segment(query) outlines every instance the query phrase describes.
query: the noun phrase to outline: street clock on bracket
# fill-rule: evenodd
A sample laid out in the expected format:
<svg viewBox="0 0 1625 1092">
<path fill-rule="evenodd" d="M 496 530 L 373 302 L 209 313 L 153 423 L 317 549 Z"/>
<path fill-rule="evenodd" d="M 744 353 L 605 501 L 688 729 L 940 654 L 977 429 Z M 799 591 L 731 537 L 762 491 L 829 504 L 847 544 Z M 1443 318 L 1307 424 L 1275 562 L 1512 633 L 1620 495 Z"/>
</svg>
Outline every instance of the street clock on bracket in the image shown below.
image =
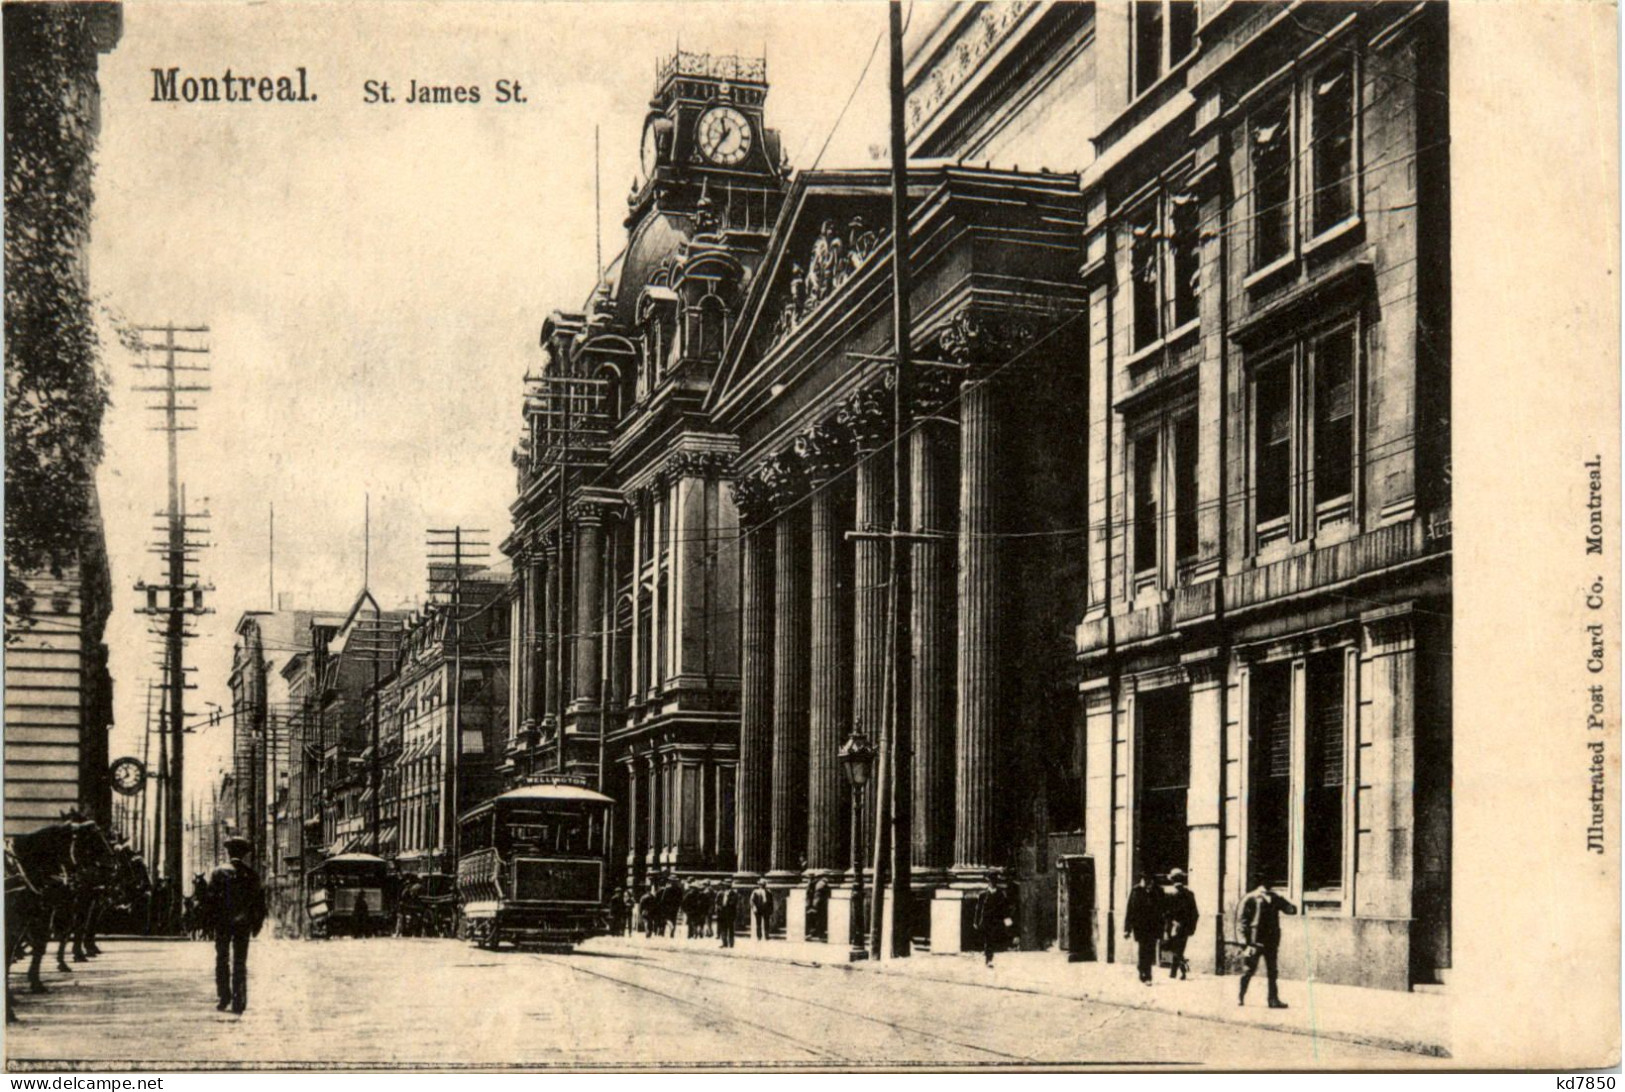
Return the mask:
<svg viewBox="0 0 1625 1092">
<path fill-rule="evenodd" d="M 110 768 L 110 778 L 113 789 L 123 795 L 132 796 L 140 793 L 146 781 L 146 770 L 144 765 L 139 759 L 132 757 L 124 757 L 113 762 Z"/>
</svg>

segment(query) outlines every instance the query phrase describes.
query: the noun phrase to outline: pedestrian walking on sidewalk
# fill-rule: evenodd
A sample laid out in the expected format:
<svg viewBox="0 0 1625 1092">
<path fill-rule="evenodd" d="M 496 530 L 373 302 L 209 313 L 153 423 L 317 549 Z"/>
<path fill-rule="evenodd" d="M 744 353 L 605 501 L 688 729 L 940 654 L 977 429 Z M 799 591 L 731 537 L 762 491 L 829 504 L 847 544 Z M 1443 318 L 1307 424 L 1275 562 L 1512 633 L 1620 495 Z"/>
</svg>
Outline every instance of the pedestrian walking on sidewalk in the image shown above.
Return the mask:
<svg viewBox="0 0 1625 1092">
<path fill-rule="evenodd" d="M 1185 956 L 1188 939 L 1194 931 L 1200 916 L 1194 893 L 1186 885 L 1187 875 L 1183 869 L 1175 868 L 1168 874 L 1174 890 L 1166 893 L 1164 906 L 1165 930 L 1165 947 L 1170 956 L 1170 978 L 1188 979 L 1189 963 Z"/>
<path fill-rule="evenodd" d="M 225 841 L 230 864 L 216 869 L 209 883 L 209 917 L 216 947 L 217 1010 L 224 1011 L 228 1006 L 239 1016 L 245 1011 L 247 1002 L 247 960 L 250 938 L 259 934 L 267 915 L 265 896 L 259 876 L 246 860 L 252 847 L 247 838 L 232 836 Z"/>
<path fill-rule="evenodd" d="M 1280 915 L 1296 915 L 1298 911 L 1294 904 L 1273 891 L 1270 881 L 1264 881 L 1244 898 L 1238 911 L 1238 923 L 1245 949 L 1243 973 L 1240 978 L 1238 1005 L 1244 1005 L 1248 988 L 1261 959 L 1265 963 L 1268 991 L 1269 1008 L 1288 1008 L 1279 998 L 1277 980 L 1277 958 L 1281 937 Z"/>
<path fill-rule="evenodd" d="M 1014 906 L 1008 886 L 1002 873 L 996 870 L 989 874 L 987 886 L 978 896 L 975 925 L 981 938 L 985 963 L 989 968 L 993 965 L 995 953 L 1008 945 L 1009 933 L 1014 923 Z"/>
<path fill-rule="evenodd" d="M 1151 985 L 1157 945 L 1163 930 L 1162 893 L 1150 872 L 1142 872 L 1139 882 L 1130 892 L 1124 920 L 1124 938 L 1134 938 L 1138 947 L 1138 975 L 1143 984 Z"/>
<path fill-rule="evenodd" d="M 655 889 L 652 884 L 638 900 L 639 923 L 646 939 L 652 937 L 657 929 L 659 900 Z"/>
<path fill-rule="evenodd" d="M 737 908 L 737 892 L 733 889 L 731 880 L 723 879 L 721 887 L 717 894 L 716 907 L 717 932 L 720 939 L 720 948 L 734 948 L 734 937 Z"/>
<path fill-rule="evenodd" d="M 774 898 L 764 878 L 759 880 L 750 897 L 750 906 L 755 926 L 755 939 L 760 940 L 769 940 L 774 907 Z"/>
</svg>

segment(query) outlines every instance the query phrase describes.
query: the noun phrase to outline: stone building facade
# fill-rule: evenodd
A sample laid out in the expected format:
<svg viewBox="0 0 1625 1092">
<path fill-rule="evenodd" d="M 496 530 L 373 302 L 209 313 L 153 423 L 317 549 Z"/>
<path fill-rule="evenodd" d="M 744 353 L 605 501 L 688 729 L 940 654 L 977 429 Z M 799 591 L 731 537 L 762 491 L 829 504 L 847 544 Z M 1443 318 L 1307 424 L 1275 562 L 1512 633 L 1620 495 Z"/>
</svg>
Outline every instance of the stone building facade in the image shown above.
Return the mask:
<svg viewBox="0 0 1625 1092">
<path fill-rule="evenodd" d="M 1450 964 L 1450 635 L 1448 57 L 1443 4 L 1170 4 L 1098 9 L 1101 101 L 1115 95 L 1084 182 L 1090 327 L 1089 465 L 1089 608 L 1076 632 L 1083 709 L 1084 847 L 1097 866 L 1099 949 L 1119 960 L 1118 927 L 1135 875 L 1187 869 L 1205 915 L 1198 945 L 1204 966 L 1223 971 L 1237 960 L 1234 912 L 1244 893 L 1266 880 L 1299 906 L 1305 943 L 1282 947 L 1283 975 L 1397 988 L 1438 980 Z M 1124 66 L 1108 79 L 1105 57 Z"/>
<path fill-rule="evenodd" d="M 702 409 L 780 206 L 784 171 L 777 133 L 765 124 L 766 64 L 760 59 L 679 52 L 660 65 L 643 130 L 641 174 L 628 197 L 625 245 L 579 311 L 555 311 L 542 325 L 540 366 L 527 378 L 524 433 L 515 456 L 519 493 L 504 551 L 512 560 L 510 731 L 502 770 L 511 782 L 534 774 L 573 773 L 601 786 L 619 802 L 614 851 L 634 883 L 662 871 L 723 876 L 734 869 L 739 653 L 737 622 L 737 516 L 726 480 L 738 443 L 709 425 Z"/>
<path fill-rule="evenodd" d="M 906 42 L 912 354 L 918 365 L 899 481 L 892 481 L 890 176 L 881 168 L 788 173 L 763 125 L 765 66 L 685 54 L 662 66 L 645 132 L 645 174 L 629 196 L 628 243 L 580 311 L 555 312 L 542 327 L 543 364 L 530 383 L 509 554 L 515 561 L 509 779 L 552 770 L 597 776 L 619 805 L 618 854 L 634 884 L 659 871 L 769 879 L 799 937 L 809 879 L 833 885 L 825 938 L 844 942 L 851 928 L 851 801 L 836 756 L 854 729 L 877 738 L 888 706 L 887 544 L 893 489 L 910 499 L 903 734 L 914 896 L 906 911 L 916 944 L 949 953 L 977 943 L 968 898 L 996 867 L 1016 880 L 1022 947 L 1080 942 L 1069 861 L 1092 858 L 1095 900 L 1082 925 L 1100 959 L 1124 958 L 1114 938 L 1134 873 L 1188 870 L 1205 918 L 1196 953 L 1211 970 L 1231 967 L 1237 900 L 1265 878 L 1302 904 L 1314 964 L 1284 952 L 1285 973 L 1400 988 L 1438 979 L 1450 964 L 1450 673 L 1448 57 L 1443 7 L 1408 3 L 966 4 L 922 14 Z"/>
</svg>

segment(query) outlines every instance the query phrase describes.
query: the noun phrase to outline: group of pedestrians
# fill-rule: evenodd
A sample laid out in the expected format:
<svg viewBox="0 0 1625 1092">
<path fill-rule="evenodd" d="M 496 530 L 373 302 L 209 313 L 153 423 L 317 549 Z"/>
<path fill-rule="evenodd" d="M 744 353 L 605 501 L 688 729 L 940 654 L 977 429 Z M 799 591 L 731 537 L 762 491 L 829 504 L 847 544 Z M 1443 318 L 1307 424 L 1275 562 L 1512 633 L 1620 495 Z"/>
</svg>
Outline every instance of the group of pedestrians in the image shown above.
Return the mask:
<svg viewBox="0 0 1625 1092">
<path fill-rule="evenodd" d="M 684 881 L 669 873 L 650 882 L 640 895 L 632 887 L 616 888 L 610 900 L 612 933 L 619 936 L 677 936 L 681 926 L 687 939 L 716 939 L 720 947 L 733 948 L 737 930 L 753 928 L 756 940 L 771 940 L 776 899 L 764 878 L 751 887 L 736 886 L 731 878 Z"/>
<path fill-rule="evenodd" d="M 1169 977 L 1188 979 L 1189 963 L 1185 956 L 1186 947 L 1200 917 L 1194 893 L 1188 888 L 1186 871 L 1176 868 L 1168 873 L 1169 888 L 1165 890 L 1150 872 L 1143 873 L 1130 894 L 1124 920 L 1124 938 L 1134 938 L 1138 947 L 1138 972 L 1141 982 L 1150 986 L 1159 944 L 1169 957 Z M 1269 1008 L 1288 1008 L 1279 996 L 1277 960 L 1281 937 L 1280 917 L 1297 914 L 1297 907 L 1273 890 L 1271 882 L 1263 881 L 1241 901 L 1237 915 L 1242 952 L 1243 972 L 1239 980 L 1238 1005 L 1245 1005 L 1247 992 L 1261 961 L 1266 969 Z"/>
</svg>

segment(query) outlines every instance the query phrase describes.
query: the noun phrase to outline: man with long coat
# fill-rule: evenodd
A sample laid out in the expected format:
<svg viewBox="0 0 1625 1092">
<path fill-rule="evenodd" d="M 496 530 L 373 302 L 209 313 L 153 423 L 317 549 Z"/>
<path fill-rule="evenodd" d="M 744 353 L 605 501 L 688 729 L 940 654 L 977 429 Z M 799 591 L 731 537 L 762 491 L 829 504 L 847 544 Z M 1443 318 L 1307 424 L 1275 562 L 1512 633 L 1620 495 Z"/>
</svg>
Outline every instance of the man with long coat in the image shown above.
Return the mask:
<svg viewBox="0 0 1625 1092">
<path fill-rule="evenodd" d="M 1143 984 L 1151 985 L 1157 943 L 1163 930 L 1162 892 L 1149 872 L 1142 872 L 1139 882 L 1130 892 L 1124 920 L 1124 937 L 1135 939 L 1138 949 L 1138 975 Z"/>
<path fill-rule="evenodd" d="M 224 1011 L 228 1006 L 239 1016 L 245 1011 L 247 1002 L 247 959 L 250 939 L 261 931 L 267 915 L 266 899 L 259 876 L 246 860 L 253 847 L 248 839 L 234 836 L 225 841 L 230 864 L 216 869 L 209 882 L 209 916 L 216 947 L 217 1010 Z"/>
<path fill-rule="evenodd" d="M 724 879 L 716 900 L 716 912 L 717 932 L 720 939 L 720 947 L 727 948 L 734 947 L 735 924 L 738 907 L 738 896 L 732 885 L 731 880 Z"/>
</svg>

